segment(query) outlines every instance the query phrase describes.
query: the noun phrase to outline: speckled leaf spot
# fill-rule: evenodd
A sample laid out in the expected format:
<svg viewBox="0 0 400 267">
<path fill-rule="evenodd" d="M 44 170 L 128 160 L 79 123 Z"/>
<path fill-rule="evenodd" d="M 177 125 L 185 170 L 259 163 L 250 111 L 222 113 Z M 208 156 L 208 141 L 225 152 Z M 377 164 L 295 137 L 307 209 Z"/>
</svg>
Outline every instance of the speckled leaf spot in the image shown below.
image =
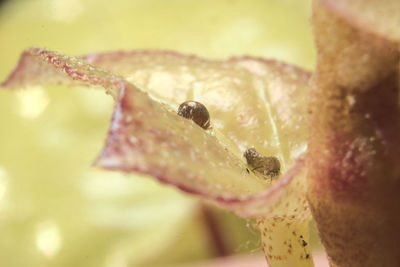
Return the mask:
<svg viewBox="0 0 400 267">
<path fill-rule="evenodd" d="M 262 243 L 262 247 L 268 262 L 271 266 L 279 266 L 283 267 L 290 266 L 313 266 L 311 251 L 309 244 L 309 219 L 309 211 L 304 195 L 307 189 L 301 181 L 306 178 L 306 173 L 304 168 L 299 174 L 299 178 L 290 185 L 295 187 L 297 191 L 281 199 L 275 207 L 276 211 L 280 209 L 281 213 L 277 212 L 275 216 L 259 218 L 256 225 L 261 234 Z M 304 205 L 294 204 L 297 200 Z"/>
<path fill-rule="evenodd" d="M 308 223 L 303 221 L 302 222 L 298 222 L 289 218 L 274 217 L 272 218 L 265 218 L 258 221 L 257 225 L 262 235 L 262 242 L 263 250 L 270 265 L 275 266 L 280 266 L 284 267 L 289 266 L 299 266 L 299 267 L 312 265 L 312 260 L 311 251 L 308 242 L 309 236 L 304 235 L 308 233 Z"/>
<path fill-rule="evenodd" d="M 279 240 L 287 231 L 299 233 L 308 244 L 307 231 L 297 225 L 308 222 L 309 213 L 304 191 L 304 159 L 300 156 L 306 149 L 307 134 L 305 128 L 306 97 L 310 74 L 295 67 L 273 61 L 246 57 L 230 59 L 226 61 L 212 61 L 170 52 L 150 51 L 106 53 L 75 58 L 46 50 L 33 48 L 25 51 L 16 69 L 2 85 L 9 88 L 23 87 L 29 85 L 65 84 L 103 87 L 115 98 L 116 104 L 106 145 L 94 165 L 99 167 L 126 172 L 135 172 L 153 176 L 161 182 L 173 185 L 184 191 L 213 201 L 220 206 L 231 210 L 241 216 L 256 218 L 260 221 L 276 220 L 273 241 L 264 239 L 265 245 L 274 247 L 285 240 Z M 247 165 L 242 153 L 249 147 L 256 147 L 262 155 L 275 155 L 280 161 L 282 175 L 271 184 L 250 172 L 246 171 Z M 200 102 L 207 107 L 213 127 L 206 131 L 189 120 L 177 115 L 178 105 L 189 99 Z M 266 255 L 271 266 L 277 266 L 293 258 L 288 256 L 280 259 L 279 264 Z"/>
</svg>

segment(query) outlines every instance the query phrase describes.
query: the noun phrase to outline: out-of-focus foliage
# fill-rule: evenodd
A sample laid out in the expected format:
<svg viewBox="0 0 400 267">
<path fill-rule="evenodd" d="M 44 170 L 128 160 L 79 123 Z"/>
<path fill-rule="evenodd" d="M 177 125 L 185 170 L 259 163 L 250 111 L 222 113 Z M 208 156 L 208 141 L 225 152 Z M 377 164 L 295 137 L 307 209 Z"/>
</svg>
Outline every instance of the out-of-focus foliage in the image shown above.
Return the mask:
<svg viewBox="0 0 400 267">
<path fill-rule="evenodd" d="M 0 266 L 106 266 L 150 266 L 149 262 L 163 263 L 175 260 L 210 256 L 210 245 L 198 216 L 196 201 L 146 179 L 90 169 L 90 163 L 103 146 L 112 111 L 113 100 L 102 92 L 57 87 L 46 91 L 40 88 L 15 93 L 0 91 L 0 122 L 2 126 L 0 138 L 0 247 Z M 0 80 L 4 79 L 25 47 L 33 45 L 42 46 L 72 54 L 78 54 L 106 50 L 148 48 L 170 49 L 218 58 L 234 55 L 247 54 L 276 58 L 311 68 L 314 57 L 308 21 L 309 2 L 292 0 L 214 1 L 161 0 L 109 1 L 79 0 L 35 0 L 31 1 L 9 1 L 0 10 Z M 222 219 L 221 224 L 232 225 L 232 221 L 239 227 L 228 231 L 240 233 L 229 244 L 236 244 L 249 238 L 242 222 L 230 217 Z M 177 247 L 172 254 L 168 247 Z M 186 242 L 179 246 L 179 240 Z"/>
</svg>

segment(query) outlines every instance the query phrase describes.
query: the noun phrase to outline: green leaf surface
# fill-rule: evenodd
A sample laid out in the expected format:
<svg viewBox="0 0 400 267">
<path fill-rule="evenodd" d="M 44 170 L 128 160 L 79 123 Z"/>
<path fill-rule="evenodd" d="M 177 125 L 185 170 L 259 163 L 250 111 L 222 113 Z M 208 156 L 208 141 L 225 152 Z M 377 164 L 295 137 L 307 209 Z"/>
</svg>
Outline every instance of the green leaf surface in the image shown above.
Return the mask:
<svg viewBox="0 0 400 267">
<path fill-rule="evenodd" d="M 171 184 L 184 191 L 208 199 L 245 217 L 278 218 L 285 222 L 274 234 L 291 230 L 294 224 L 288 224 L 286 220 L 302 222 L 307 221 L 309 214 L 307 202 L 305 198 L 304 160 L 300 156 L 306 149 L 305 113 L 306 105 L 305 98 L 309 82 L 309 73 L 285 64 L 261 59 L 245 57 L 219 61 L 206 60 L 195 57 L 160 51 L 120 52 L 87 56 L 79 58 L 68 57 L 56 52 L 34 48 L 25 51 L 16 69 L 2 85 L 9 88 L 31 85 L 61 84 L 101 86 L 117 100 L 106 145 L 94 165 L 107 169 L 151 175 L 164 183 Z M 253 146 L 264 155 L 277 157 L 281 162 L 283 175 L 275 180 L 263 179 L 246 170 L 246 164 L 242 155 L 245 150 Z M 199 101 L 208 108 L 211 116 L 211 128 L 206 130 L 176 114 L 178 104 L 189 99 Z M 288 256 L 278 260 L 283 264 L 293 256 Z"/>
</svg>

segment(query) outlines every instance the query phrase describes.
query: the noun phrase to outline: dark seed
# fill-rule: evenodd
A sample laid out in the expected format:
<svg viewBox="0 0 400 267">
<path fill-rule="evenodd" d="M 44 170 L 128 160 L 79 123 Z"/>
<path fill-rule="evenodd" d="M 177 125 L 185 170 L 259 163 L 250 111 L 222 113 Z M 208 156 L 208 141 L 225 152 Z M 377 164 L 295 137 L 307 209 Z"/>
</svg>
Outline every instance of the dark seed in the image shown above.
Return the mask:
<svg viewBox="0 0 400 267">
<path fill-rule="evenodd" d="M 206 107 L 202 104 L 198 102 L 194 101 L 185 101 L 179 106 L 178 111 L 178 115 L 191 120 L 204 129 L 207 129 L 210 125 L 210 116 L 208 111 Z"/>
<path fill-rule="evenodd" d="M 280 164 L 279 160 L 275 157 L 267 157 L 260 154 L 253 148 L 249 148 L 251 149 L 247 149 L 244 153 L 244 156 L 246 159 L 248 166 L 250 166 L 251 170 L 267 178 L 272 178 L 280 174 Z"/>
<path fill-rule="evenodd" d="M 302 240 L 302 246 L 304 247 L 308 245 L 308 243 L 304 240 Z"/>
</svg>

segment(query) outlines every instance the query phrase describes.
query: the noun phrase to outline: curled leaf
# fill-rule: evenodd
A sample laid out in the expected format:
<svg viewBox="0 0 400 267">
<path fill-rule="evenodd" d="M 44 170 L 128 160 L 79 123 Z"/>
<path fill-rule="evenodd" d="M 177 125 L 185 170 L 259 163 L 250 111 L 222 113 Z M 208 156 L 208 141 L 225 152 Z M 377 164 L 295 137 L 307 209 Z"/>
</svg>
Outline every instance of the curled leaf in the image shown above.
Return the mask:
<svg viewBox="0 0 400 267">
<path fill-rule="evenodd" d="M 268 227 L 276 223 L 280 225 L 274 233 L 279 237 L 279 232 L 298 228 L 298 222 L 305 223 L 310 216 L 305 195 L 305 179 L 304 158 L 299 156 L 306 150 L 307 134 L 305 124 L 306 98 L 310 74 L 295 67 L 272 61 L 247 57 L 235 58 L 225 61 L 204 60 L 196 57 L 158 51 L 120 52 L 90 55 L 79 58 L 68 57 L 52 51 L 33 48 L 25 51 L 16 69 L 4 83 L 5 87 L 21 87 L 26 85 L 66 83 L 73 85 L 91 85 L 104 87 L 117 101 L 106 145 L 94 165 L 107 169 L 151 175 L 164 183 L 171 184 L 184 191 L 208 199 L 245 217 L 259 217 L 262 227 Z M 277 157 L 280 161 L 282 175 L 273 181 L 260 178 L 248 170 L 243 152 L 253 146 L 263 155 Z M 210 113 L 211 125 L 207 130 L 176 114 L 180 104 L 187 100 L 195 100 L 205 105 Z M 293 246 L 295 253 L 279 252 L 280 257 L 271 259 L 282 264 L 298 260 L 300 256 L 307 260 L 304 266 L 312 264 L 301 252 L 303 246 Z M 271 240 L 263 239 L 264 244 L 270 244 Z"/>
<path fill-rule="evenodd" d="M 21 87 L 26 85 L 67 83 L 75 85 L 86 84 L 101 86 L 118 99 L 107 143 L 96 164 L 105 168 L 139 172 L 152 175 L 164 182 L 172 184 L 186 191 L 212 199 L 245 215 L 256 216 L 266 212 L 263 207 L 268 199 L 277 199 L 285 190 L 303 164 L 301 160 L 294 164 L 298 156 L 305 148 L 306 133 L 304 127 L 305 97 L 309 79 L 309 73 L 281 63 L 246 57 L 222 61 L 203 60 L 192 56 L 184 56 L 169 52 L 121 52 L 84 56 L 93 66 L 80 59 L 65 56 L 55 52 L 33 48 L 25 51 L 17 68 L 2 85 L 8 87 Z M 284 172 L 289 164 L 294 166 L 289 174 L 279 179 L 267 192 L 268 183 L 246 172 L 246 165 L 242 153 L 248 147 L 255 147 L 266 155 L 274 155 L 281 158 Z M 177 106 L 187 98 L 194 98 L 205 104 L 210 111 L 213 129 L 208 132 L 175 114 Z M 127 80 L 133 81 L 140 87 L 148 88 L 149 96 Z M 156 99 L 170 105 L 160 104 Z M 254 209 L 247 209 L 254 204 Z"/>
<path fill-rule="evenodd" d="M 210 112 L 212 125 L 215 134 L 227 148 L 244 161 L 242 154 L 248 147 L 256 147 L 258 151 L 265 155 L 278 156 L 281 161 L 283 174 L 288 170 L 288 165 L 293 167 L 293 171 L 281 179 L 268 191 L 247 198 L 239 197 L 232 197 L 221 199 L 220 204 L 230 207 L 244 216 L 255 216 L 271 212 L 270 205 L 266 205 L 266 199 L 278 198 L 281 193 L 280 188 L 289 184 L 302 165 L 301 159 L 294 167 L 295 162 L 306 147 L 305 115 L 307 90 L 310 74 L 294 67 L 279 62 L 247 57 L 235 58 L 225 61 L 204 60 L 193 56 L 184 56 L 173 52 L 147 51 L 135 51 L 133 52 L 117 52 L 90 55 L 83 58 L 94 64 L 125 77 L 139 86 L 145 88 L 154 97 L 165 103 L 169 103 L 175 109 L 183 102 L 188 99 L 194 99 L 204 104 Z M 290 189 L 287 195 L 294 196 L 301 194 L 301 187 L 297 186 L 296 190 Z"/>
</svg>

